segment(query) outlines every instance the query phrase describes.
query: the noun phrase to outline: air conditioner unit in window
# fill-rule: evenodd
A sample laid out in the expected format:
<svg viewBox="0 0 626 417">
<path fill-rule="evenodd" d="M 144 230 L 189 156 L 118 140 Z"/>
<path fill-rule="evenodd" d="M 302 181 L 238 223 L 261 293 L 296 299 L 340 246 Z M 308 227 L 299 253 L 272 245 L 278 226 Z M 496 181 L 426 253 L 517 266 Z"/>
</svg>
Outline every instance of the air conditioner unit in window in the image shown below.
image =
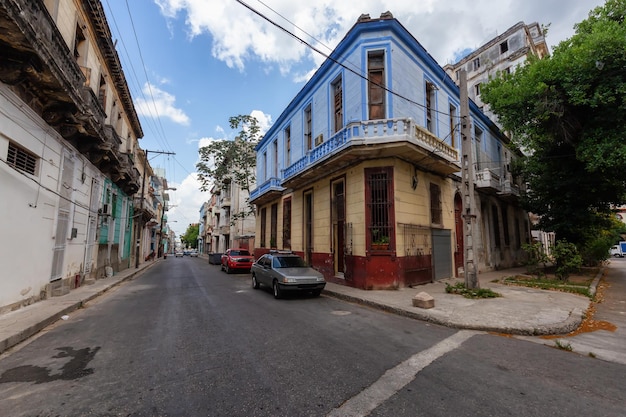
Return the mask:
<svg viewBox="0 0 626 417">
<path fill-rule="evenodd" d="M 319 146 L 322 142 L 323 144 L 323 134 L 319 134 L 315 139 L 315 146 Z"/>
</svg>

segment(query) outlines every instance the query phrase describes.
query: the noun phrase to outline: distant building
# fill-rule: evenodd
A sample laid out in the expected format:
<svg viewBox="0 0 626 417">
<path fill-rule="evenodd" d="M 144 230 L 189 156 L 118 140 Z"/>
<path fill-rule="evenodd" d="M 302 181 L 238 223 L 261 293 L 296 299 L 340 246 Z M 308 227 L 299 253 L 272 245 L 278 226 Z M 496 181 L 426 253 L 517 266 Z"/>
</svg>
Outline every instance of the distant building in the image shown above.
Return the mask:
<svg viewBox="0 0 626 417">
<path fill-rule="evenodd" d="M 468 93 L 470 98 L 488 117 L 497 122 L 495 115 L 483 104 L 481 97 L 481 87 L 499 72 L 509 73 L 525 63 L 530 55 L 542 58 L 549 55 L 549 50 L 545 40 L 543 28 L 537 23 L 527 25 L 523 22 L 519 22 L 503 33 L 478 48 L 455 64 L 448 64 L 443 67 L 447 74 L 458 84 L 459 80 L 459 71 L 465 68 L 467 75 Z"/>
<path fill-rule="evenodd" d="M 251 200 L 257 207 L 255 257 L 274 249 L 288 249 L 300 254 L 331 281 L 364 289 L 403 287 L 458 276 L 463 270 L 463 207 L 460 178 L 460 89 L 413 36 L 388 11 L 375 20 L 363 14 L 301 91 L 295 96 L 257 146 L 257 188 L 252 191 Z M 470 103 L 470 118 L 476 170 L 477 233 L 474 237 L 478 268 L 483 270 L 516 265 L 523 254 L 521 244 L 530 241 L 529 217 L 518 205 L 519 185 L 507 169 L 517 154 L 508 150 L 508 140 L 474 103 Z"/>
<path fill-rule="evenodd" d="M 231 248 L 243 248 L 253 250 L 255 242 L 255 218 L 253 214 L 242 216 L 247 208 L 247 203 L 248 193 L 242 189 L 236 182 L 229 179 L 220 184 L 214 185 L 211 190 L 212 196 L 209 207 L 209 211 L 213 217 L 212 233 L 210 245 L 214 253 L 222 253 Z"/>
</svg>

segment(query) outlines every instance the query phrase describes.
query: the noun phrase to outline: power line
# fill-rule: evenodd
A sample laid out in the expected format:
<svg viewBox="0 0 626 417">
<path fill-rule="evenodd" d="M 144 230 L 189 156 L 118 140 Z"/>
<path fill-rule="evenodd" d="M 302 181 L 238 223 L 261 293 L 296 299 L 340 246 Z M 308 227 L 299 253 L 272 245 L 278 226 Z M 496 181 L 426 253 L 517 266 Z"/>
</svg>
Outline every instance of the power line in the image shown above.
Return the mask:
<svg viewBox="0 0 626 417">
<path fill-rule="evenodd" d="M 336 59 L 325 53 L 297 35 L 275 22 L 243 1 L 241 0 L 235 0 L 239 3 L 269 23 L 305 45 L 322 56 L 357 76 L 371 83 L 393 95 L 419 107 L 426 109 L 426 106 L 390 89 L 385 86 L 370 80 L 367 76 L 362 74 L 356 70 L 349 67 Z M 447 113 L 433 109 L 430 110 L 441 114 L 449 115 Z M 459 118 L 459 116 L 453 116 Z M 324 46 L 328 48 L 325 44 Z M 309 34 L 303 31 L 304 33 Z"/>
<path fill-rule="evenodd" d="M 127 0 L 125 2 L 126 7 L 131 27 L 137 48 L 139 58 L 146 82 L 147 87 L 150 97 L 146 97 L 144 90 L 139 81 L 136 70 L 125 43 L 116 19 L 108 0 L 106 0 L 110 15 L 117 32 L 131 69 L 132 77 L 136 85 L 138 95 L 143 98 L 145 104 L 145 108 L 149 114 L 147 123 L 154 135 L 156 141 L 164 148 L 172 150 L 172 148 L 168 142 L 166 134 L 161 122 L 161 118 L 158 109 L 155 104 L 155 100 L 152 88 L 152 84 L 149 79 L 146 67 L 131 10 Z"/>
<path fill-rule="evenodd" d="M 290 31 L 272 20 L 246 3 L 241 0 L 235 0 L 239 3 L 271 24 L 289 35 L 332 62 L 352 73 L 357 76 L 393 95 L 419 107 L 424 109 L 428 109 L 428 107 L 390 89 L 386 86 L 370 80 L 367 76 L 348 66 L 320 50 L 300 37 Z M 461 117 L 433 109 L 429 110 L 437 114 L 441 114 L 460 119 Z M 443 146 L 445 138 L 440 140 L 436 143 Z M 433 155 L 437 150 L 434 150 Z M 271 7 L 270 10 L 274 11 Z M 453 133 L 451 131 L 449 135 Z M 288 21 L 285 17 L 284 19 Z M 328 48 L 325 44 L 324 46 Z"/>
</svg>

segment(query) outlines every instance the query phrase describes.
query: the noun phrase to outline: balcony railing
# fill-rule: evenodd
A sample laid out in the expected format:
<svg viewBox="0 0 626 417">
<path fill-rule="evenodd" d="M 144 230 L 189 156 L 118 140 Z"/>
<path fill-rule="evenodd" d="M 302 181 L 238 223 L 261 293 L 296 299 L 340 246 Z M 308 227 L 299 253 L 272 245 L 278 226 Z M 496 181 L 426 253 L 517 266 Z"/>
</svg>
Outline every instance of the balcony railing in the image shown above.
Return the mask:
<svg viewBox="0 0 626 417">
<path fill-rule="evenodd" d="M 251 192 L 249 200 L 258 204 L 289 187 L 296 186 L 324 174 L 329 166 L 324 163 L 333 158 L 332 170 L 348 165 L 356 159 L 392 157 L 399 155 L 426 166 L 428 170 L 447 175 L 461 170 L 458 151 L 435 136 L 409 118 L 392 119 L 372 120 L 353 122 L 320 144 L 282 171 L 280 178 L 270 178 Z"/>
<path fill-rule="evenodd" d="M 510 179 L 505 179 L 502 183 L 502 188 L 500 193 L 498 193 L 504 197 L 507 197 L 516 198 L 520 196 L 520 187 Z"/>
<path fill-rule="evenodd" d="M 350 123 L 342 130 L 338 132 L 328 140 L 311 150 L 304 156 L 282 171 L 282 179 L 287 180 L 336 154 L 342 150 L 353 147 L 367 145 L 384 145 L 404 142 L 415 146 L 425 155 L 430 155 L 434 158 L 438 157 L 452 167 L 445 169 L 454 172 L 460 171 L 458 151 L 429 132 L 409 118 L 370 120 Z"/>
<path fill-rule="evenodd" d="M 476 182 L 475 184 L 478 189 L 495 192 L 499 192 L 501 189 L 501 183 L 499 174 L 494 170 L 489 168 L 485 168 L 481 170 L 476 172 Z"/>
<path fill-rule="evenodd" d="M 285 189 L 280 185 L 280 178 L 272 177 L 258 186 L 258 187 L 250 192 L 250 201 L 253 201 L 263 194 L 272 191 L 276 191 L 281 192 Z"/>
</svg>

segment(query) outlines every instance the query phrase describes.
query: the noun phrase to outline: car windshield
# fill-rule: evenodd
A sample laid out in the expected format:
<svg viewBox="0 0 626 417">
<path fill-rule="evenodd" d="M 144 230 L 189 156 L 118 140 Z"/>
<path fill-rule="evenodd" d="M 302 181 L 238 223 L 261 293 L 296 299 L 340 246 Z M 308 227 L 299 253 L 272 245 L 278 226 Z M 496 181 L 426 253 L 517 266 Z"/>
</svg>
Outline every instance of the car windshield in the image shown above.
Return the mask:
<svg viewBox="0 0 626 417">
<path fill-rule="evenodd" d="M 229 253 L 233 256 L 250 256 L 250 255 L 249 251 L 245 250 L 234 250 Z"/>
<path fill-rule="evenodd" d="M 285 256 L 281 257 L 275 257 L 273 264 L 275 268 L 282 268 L 301 267 L 305 267 L 307 266 L 303 259 L 297 256 Z"/>
</svg>

